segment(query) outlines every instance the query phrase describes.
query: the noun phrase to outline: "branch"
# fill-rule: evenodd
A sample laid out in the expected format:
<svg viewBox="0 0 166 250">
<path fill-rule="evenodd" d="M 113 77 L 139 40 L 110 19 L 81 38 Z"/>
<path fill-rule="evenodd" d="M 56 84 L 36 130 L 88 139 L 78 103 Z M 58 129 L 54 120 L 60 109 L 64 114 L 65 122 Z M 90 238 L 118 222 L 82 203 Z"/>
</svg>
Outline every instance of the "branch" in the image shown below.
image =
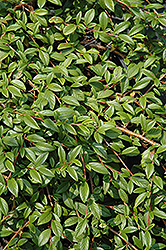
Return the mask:
<svg viewBox="0 0 166 250">
<path fill-rule="evenodd" d="M 29 223 L 29 221 L 25 223 L 14 235 L 7 244 L 4 248 L 3 250 L 6 250 L 7 249 L 10 242 L 17 236 L 19 232 L 23 230 L 25 226 L 26 227 Z"/>
<path fill-rule="evenodd" d="M 141 135 L 131 131 L 125 128 L 124 128 L 117 126 L 115 127 L 125 133 L 138 138 L 142 140 L 143 140 L 149 144 L 151 144 L 153 146 L 157 145 L 157 146 L 161 145 L 157 143 L 152 141 L 153 140 L 147 139 L 149 138 L 144 137 Z"/>
<path fill-rule="evenodd" d="M 124 238 L 117 232 L 110 227 L 109 226 L 109 230 L 120 238 L 128 245 L 135 250 L 138 250 L 138 248 L 137 248 L 129 242 L 125 240 L 127 239 Z"/>
</svg>

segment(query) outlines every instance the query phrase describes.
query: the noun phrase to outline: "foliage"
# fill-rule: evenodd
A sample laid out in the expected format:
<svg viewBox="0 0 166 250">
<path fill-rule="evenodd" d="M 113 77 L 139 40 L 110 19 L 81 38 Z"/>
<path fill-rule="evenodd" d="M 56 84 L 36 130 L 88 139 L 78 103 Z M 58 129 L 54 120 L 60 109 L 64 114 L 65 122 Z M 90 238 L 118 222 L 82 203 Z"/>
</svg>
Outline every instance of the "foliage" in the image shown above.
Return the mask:
<svg viewBox="0 0 166 250">
<path fill-rule="evenodd" d="M 164 177 L 166 152 L 166 100 L 165 96 L 166 64 L 166 14 L 162 0 L 150 2 L 127 0 L 96 0 L 81 1 L 39 0 L 31 3 L 21 3 L 8 11 L 8 15 L 1 17 L 0 44 L 0 149 L 0 236 L 4 243 L 4 249 L 44 249 L 55 250 L 70 249 L 74 250 L 137 249 L 153 250 L 166 248 L 166 194 Z"/>
</svg>

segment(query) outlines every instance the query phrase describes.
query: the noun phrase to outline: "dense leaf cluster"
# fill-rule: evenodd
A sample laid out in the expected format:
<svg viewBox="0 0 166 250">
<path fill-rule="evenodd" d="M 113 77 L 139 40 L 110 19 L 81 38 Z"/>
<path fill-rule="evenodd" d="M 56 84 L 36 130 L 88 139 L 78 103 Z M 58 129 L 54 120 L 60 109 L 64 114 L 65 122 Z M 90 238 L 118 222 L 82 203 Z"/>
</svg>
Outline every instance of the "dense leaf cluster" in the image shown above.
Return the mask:
<svg viewBox="0 0 166 250">
<path fill-rule="evenodd" d="M 91 0 L 85 1 L 39 0 L 30 2 L 22 2 L 9 10 L 5 17 L 1 12 L 0 25 L 0 178 L 0 236 L 3 249 L 55 250 L 70 249 L 74 250 L 139 249 L 166 249 L 166 196 L 164 175 L 166 167 L 165 163 L 166 153 L 166 99 L 165 95 L 166 85 L 166 14 L 163 1 L 119 0 Z"/>
</svg>

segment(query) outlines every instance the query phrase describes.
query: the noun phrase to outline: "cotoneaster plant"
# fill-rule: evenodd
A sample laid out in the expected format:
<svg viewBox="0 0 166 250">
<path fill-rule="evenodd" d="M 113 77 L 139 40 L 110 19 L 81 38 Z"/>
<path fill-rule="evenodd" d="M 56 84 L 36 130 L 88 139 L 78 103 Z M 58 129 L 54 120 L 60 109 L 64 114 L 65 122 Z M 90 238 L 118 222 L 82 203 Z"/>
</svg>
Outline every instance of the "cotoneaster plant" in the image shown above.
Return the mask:
<svg viewBox="0 0 166 250">
<path fill-rule="evenodd" d="M 0 165 L 0 249 L 23 250 L 105 250 L 109 249 L 116 250 L 151 250 L 166 249 L 166 193 L 165 189 L 166 129 L 166 21 L 165 3 L 161 1 L 101 0 L 81 1 L 40 0 L 21 2 L 4 8 L 4 12 L 0 14 Z"/>
</svg>

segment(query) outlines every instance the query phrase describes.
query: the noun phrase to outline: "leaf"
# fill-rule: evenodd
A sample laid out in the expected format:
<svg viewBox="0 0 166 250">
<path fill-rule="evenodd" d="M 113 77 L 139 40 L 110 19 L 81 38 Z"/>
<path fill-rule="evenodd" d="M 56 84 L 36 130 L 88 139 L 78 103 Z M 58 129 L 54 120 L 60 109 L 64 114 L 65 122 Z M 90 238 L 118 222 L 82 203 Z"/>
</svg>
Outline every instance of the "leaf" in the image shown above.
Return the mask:
<svg viewBox="0 0 166 250">
<path fill-rule="evenodd" d="M 102 12 L 99 17 L 99 23 L 101 26 L 103 30 L 105 30 L 108 24 L 108 17 L 105 12 Z"/>
<path fill-rule="evenodd" d="M 157 186 L 158 187 L 161 189 L 163 189 L 163 182 L 161 177 L 157 176 L 153 176 L 153 181 Z"/>
<path fill-rule="evenodd" d="M 124 201 L 126 204 L 128 201 L 128 196 L 124 190 L 120 188 L 118 191 L 120 197 L 122 201 Z"/>
<path fill-rule="evenodd" d="M 63 147 L 61 145 L 58 149 L 58 154 L 61 165 L 62 164 L 66 161 L 66 153 Z"/>
<path fill-rule="evenodd" d="M 62 6 L 62 4 L 60 0 L 47 0 L 50 2 L 56 5 L 58 5 Z"/>
<path fill-rule="evenodd" d="M 123 150 L 122 153 L 122 154 L 130 156 L 136 156 L 140 154 L 140 150 L 139 152 L 138 148 L 133 146 L 134 147 L 129 147 Z"/>
<path fill-rule="evenodd" d="M 37 0 L 37 4 L 39 8 L 41 8 L 45 5 L 46 1 L 47 0 Z"/>
<path fill-rule="evenodd" d="M 130 22 L 129 21 L 125 21 L 123 22 L 122 22 L 117 25 L 116 25 L 114 30 L 115 34 L 118 34 L 126 29 L 130 26 Z"/>
<path fill-rule="evenodd" d="M 138 228 L 133 226 L 129 226 L 122 230 L 122 233 L 126 233 L 124 234 L 136 232 L 138 229 Z"/>
<path fill-rule="evenodd" d="M 80 236 L 84 231 L 87 225 L 87 219 L 85 218 L 86 219 L 81 219 L 80 223 L 79 221 L 75 229 L 76 237 Z"/>
<path fill-rule="evenodd" d="M 67 227 L 71 226 L 77 223 L 78 223 L 78 217 L 76 216 L 71 216 L 73 217 L 69 217 L 64 223 L 64 226 Z"/>
<path fill-rule="evenodd" d="M 15 179 L 14 178 L 10 178 L 9 180 L 8 178 L 7 184 L 8 190 L 16 197 L 18 197 L 18 185 Z"/>
<path fill-rule="evenodd" d="M 120 34 L 119 37 L 120 39 L 129 44 L 130 44 L 134 45 L 135 43 L 131 37 L 125 34 Z"/>
<path fill-rule="evenodd" d="M 39 173 L 34 169 L 31 169 L 33 170 L 29 170 L 31 171 L 29 172 L 32 179 L 34 183 L 42 183 L 42 179 Z"/>
<path fill-rule="evenodd" d="M 143 192 L 145 193 L 140 193 L 142 194 L 138 195 L 135 201 L 135 203 L 134 207 L 137 207 L 139 205 L 145 200 L 147 196 L 147 192 Z"/>
<path fill-rule="evenodd" d="M 104 2 L 107 8 L 113 12 L 114 12 L 114 4 L 113 0 L 104 0 Z"/>
<path fill-rule="evenodd" d="M 73 126 L 69 124 L 65 123 L 67 124 L 64 124 L 64 126 L 68 133 L 69 132 L 70 134 L 77 135 L 77 133 Z"/>
<path fill-rule="evenodd" d="M 155 207 L 153 211 L 153 214 L 157 217 L 165 220 L 166 218 L 166 213 L 164 211 L 160 210 L 156 207 Z"/>
<path fill-rule="evenodd" d="M 84 17 L 85 25 L 89 25 L 87 24 L 91 23 L 95 16 L 95 10 L 93 9 L 91 9 L 86 12 Z"/>
<path fill-rule="evenodd" d="M 82 249 L 86 250 L 89 250 L 89 237 L 87 236 L 83 238 L 80 243 L 80 249 L 84 250 Z"/>
<path fill-rule="evenodd" d="M 95 218 L 96 217 L 98 219 L 100 219 L 101 215 L 101 210 L 99 206 L 100 205 L 95 204 L 97 203 L 93 201 L 94 202 L 89 201 L 91 202 L 88 202 L 92 204 L 89 204 L 89 206 L 91 211 Z"/>
<path fill-rule="evenodd" d="M 49 229 L 48 229 L 44 230 L 44 231 L 40 233 L 38 240 L 38 246 L 40 247 L 44 245 L 48 242 L 51 235 L 51 230 Z"/>
<path fill-rule="evenodd" d="M 52 230 L 56 237 L 61 237 L 63 231 L 63 227 L 62 227 L 61 223 L 55 220 L 53 220 L 52 223 Z"/>
<path fill-rule="evenodd" d="M 68 166 L 67 171 L 72 178 L 76 181 L 78 181 L 78 176 L 76 170 L 72 167 Z"/>
<path fill-rule="evenodd" d="M 8 213 L 9 208 L 8 205 L 8 204 L 1 196 L 0 198 L 0 210 L 6 217 Z"/>
<path fill-rule="evenodd" d="M 53 110 L 55 106 L 56 101 L 55 96 L 52 91 L 51 91 L 47 89 L 45 92 L 45 93 L 44 97 L 48 100 L 50 108 Z"/>
<path fill-rule="evenodd" d="M 50 58 L 49 60 L 49 54 L 47 52 L 40 50 L 39 51 L 39 57 L 43 63 L 44 65 L 48 66 L 49 62 Z"/>
<path fill-rule="evenodd" d="M 85 203 L 87 200 L 89 195 L 90 189 L 89 191 L 89 186 L 87 182 L 83 182 L 81 185 L 79 191 L 80 189 L 80 196 L 81 200 Z"/>
<path fill-rule="evenodd" d="M 38 224 L 38 225 L 42 225 L 49 222 L 52 218 L 52 213 L 51 215 L 50 211 L 47 211 L 42 214 L 41 215 L 40 217 L 39 215 Z"/>
<path fill-rule="evenodd" d="M 26 90 L 25 84 L 21 81 L 19 80 L 13 80 L 10 82 L 18 88 L 21 89 Z"/>
<path fill-rule="evenodd" d="M 127 75 L 130 80 L 133 76 L 134 76 L 139 72 L 139 68 L 138 65 L 134 64 L 136 63 L 132 63 L 128 66 L 127 71 Z"/>
<path fill-rule="evenodd" d="M 6 160 L 5 163 L 6 168 L 11 172 L 15 172 L 15 168 L 12 162 L 8 160 Z"/>
<path fill-rule="evenodd" d="M 24 117 L 24 121 L 26 125 L 32 128 L 36 129 L 40 129 L 40 128 L 34 118 L 30 117 L 32 116 L 25 115 Z"/>
<path fill-rule="evenodd" d="M 45 152 L 50 151 L 54 151 L 55 149 L 56 148 L 52 145 L 48 143 L 42 142 L 38 142 L 37 144 L 36 142 L 36 146 L 39 150 L 43 151 L 47 151 Z"/>
<path fill-rule="evenodd" d="M 68 156 L 71 162 L 73 160 L 79 155 L 82 148 L 82 147 L 83 146 L 79 145 L 77 146 L 72 150 L 69 152 Z"/>
<path fill-rule="evenodd" d="M 144 239 L 145 241 L 145 245 L 146 245 L 148 249 L 150 249 L 152 245 L 152 239 L 151 235 L 149 231 L 147 231 L 146 230 Z"/>
<path fill-rule="evenodd" d="M 64 96 L 62 99 L 65 103 L 76 106 L 80 106 L 80 105 L 76 98 L 72 96 Z"/>
<path fill-rule="evenodd" d="M 64 30 L 63 28 L 63 33 L 64 35 L 68 35 L 72 33 L 76 30 L 77 26 L 73 24 L 68 24 L 70 25 L 65 26 Z"/>
<path fill-rule="evenodd" d="M 103 174 L 108 174 L 109 173 L 106 167 L 101 164 L 102 163 L 94 162 L 90 162 L 89 165 L 95 172 Z"/>
<path fill-rule="evenodd" d="M 151 79 L 149 77 L 145 77 L 143 78 L 136 83 L 133 87 L 134 90 L 140 90 L 146 87 L 149 83 Z"/>
<path fill-rule="evenodd" d="M 22 95 L 20 91 L 17 87 L 10 85 L 8 87 L 9 92 L 13 95 L 17 97 L 22 97 Z"/>
</svg>

